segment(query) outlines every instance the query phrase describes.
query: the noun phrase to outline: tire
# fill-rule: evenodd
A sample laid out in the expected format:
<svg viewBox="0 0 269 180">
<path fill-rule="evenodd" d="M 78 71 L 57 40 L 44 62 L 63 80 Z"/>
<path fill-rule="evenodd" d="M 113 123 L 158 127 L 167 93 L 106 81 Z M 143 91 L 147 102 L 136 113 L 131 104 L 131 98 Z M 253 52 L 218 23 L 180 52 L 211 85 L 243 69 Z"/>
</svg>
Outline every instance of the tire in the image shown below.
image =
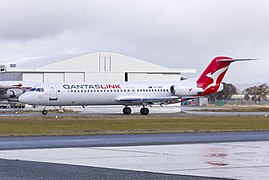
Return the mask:
<svg viewBox="0 0 269 180">
<path fill-rule="evenodd" d="M 43 110 L 42 113 L 43 115 L 47 115 L 48 111 L 47 110 Z"/>
<path fill-rule="evenodd" d="M 140 111 L 141 115 L 148 115 L 149 113 L 149 109 L 147 108 L 141 108 Z"/>
<path fill-rule="evenodd" d="M 132 111 L 130 107 L 124 107 L 123 109 L 123 113 L 126 114 L 131 114 Z"/>
</svg>

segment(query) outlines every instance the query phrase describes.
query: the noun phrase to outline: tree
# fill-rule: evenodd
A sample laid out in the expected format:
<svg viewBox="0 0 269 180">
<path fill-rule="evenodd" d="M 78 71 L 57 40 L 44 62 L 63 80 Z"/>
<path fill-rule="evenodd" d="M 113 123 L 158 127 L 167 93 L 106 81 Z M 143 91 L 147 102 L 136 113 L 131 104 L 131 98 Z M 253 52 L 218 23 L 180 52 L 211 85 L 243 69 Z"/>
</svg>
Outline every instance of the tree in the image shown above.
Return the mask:
<svg viewBox="0 0 269 180">
<path fill-rule="evenodd" d="M 255 102 L 260 103 L 261 100 L 267 100 L 267 96 L 269 93 L 269 87 L 265 84 L 261 84 L 263 85 L 248 87 L 250 88 L 245 89 L 246 95 L 251 96 L 251 100 L 253 101 L 257 101 Z"/>
<path fill-rule="evenodd" d="M 224 83 L 223 81 L 222 85 L 223 83 L 223 90 L 214 94 L 208 96 L 210 102 L 214 102 L 216 99 L 221 100 L 230 100 L 232 96 L 232 95 L 237 94 L 236 87 L 233 85 L 229 83 Z"/>
<path fill-rule="evenodd" d="M 220 100 L 230 100 L 232 96 L 232 95 L 237 94 L 236 87 L 234 85 L 227 83 L 223 83 L 223 90 L 221 91 L 216 93 L 216 98 Z"/>
<path fill-rule="evenodd" d="M 244 95 L 244 100 L 247 101 L 251 100 L 250 99 L 250 96 L 247 94 Z"/>
</svg>

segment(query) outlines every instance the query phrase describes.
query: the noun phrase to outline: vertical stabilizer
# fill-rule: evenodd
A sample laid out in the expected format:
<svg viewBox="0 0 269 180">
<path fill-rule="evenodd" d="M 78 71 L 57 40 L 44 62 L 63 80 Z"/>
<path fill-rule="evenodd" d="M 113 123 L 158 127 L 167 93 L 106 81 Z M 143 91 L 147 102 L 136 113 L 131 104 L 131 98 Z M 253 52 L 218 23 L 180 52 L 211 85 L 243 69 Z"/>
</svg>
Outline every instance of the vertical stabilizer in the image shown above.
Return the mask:
<svg viewBox="0 0 269 180">
<path fill-rule="evenodd" d="M 203 95 L 211 94 L 220 91 L 222 88 L 221 83 L 231 63 L 237 61 L 241 61 L 254 60 L 256 59 L 234 59 L 230 57 L 222 56 L 217 56 L 219 57 L 215 57 L 200 76 L 196 82 L 197 83 L 197 87 L 202 88 L 204 91 Z"/>
</svg>

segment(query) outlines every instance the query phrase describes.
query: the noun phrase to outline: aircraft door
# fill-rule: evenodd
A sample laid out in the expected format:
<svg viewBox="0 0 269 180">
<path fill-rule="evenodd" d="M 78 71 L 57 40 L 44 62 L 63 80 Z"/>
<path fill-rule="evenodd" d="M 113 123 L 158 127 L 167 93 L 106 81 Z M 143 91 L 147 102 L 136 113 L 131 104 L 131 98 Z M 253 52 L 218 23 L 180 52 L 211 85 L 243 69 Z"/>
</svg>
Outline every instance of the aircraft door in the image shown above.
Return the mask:
<svg viewBox="0 0 269 180">
<path fill-rule="evenodd" d="M 58 100 L 57 92 L 57 88 L 55 84 L 54 83 L 50 83 L 49 86 L 50 91 L 49 94 L 50 92 L 49 100 L 53 101 L 54 99 L 54 101 L 57 100 Z"/>
</svg>

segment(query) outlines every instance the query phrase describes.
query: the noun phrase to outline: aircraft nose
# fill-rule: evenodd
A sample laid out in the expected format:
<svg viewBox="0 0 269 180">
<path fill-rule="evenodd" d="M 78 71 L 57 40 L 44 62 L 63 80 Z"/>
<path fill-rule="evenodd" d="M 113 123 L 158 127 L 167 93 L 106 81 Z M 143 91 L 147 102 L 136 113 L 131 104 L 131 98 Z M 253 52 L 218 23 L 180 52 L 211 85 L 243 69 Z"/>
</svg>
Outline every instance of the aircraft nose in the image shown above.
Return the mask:
<svg viewBox="0 0 269 180">
<path fill-rule="evenodd" d="M 27 104 L 31 104 L 31 102 L 32 96 L 26 92 L 26 93 L 23 94 L 19 96 L 19 102 L 21 102 Z"/>
</svg>

